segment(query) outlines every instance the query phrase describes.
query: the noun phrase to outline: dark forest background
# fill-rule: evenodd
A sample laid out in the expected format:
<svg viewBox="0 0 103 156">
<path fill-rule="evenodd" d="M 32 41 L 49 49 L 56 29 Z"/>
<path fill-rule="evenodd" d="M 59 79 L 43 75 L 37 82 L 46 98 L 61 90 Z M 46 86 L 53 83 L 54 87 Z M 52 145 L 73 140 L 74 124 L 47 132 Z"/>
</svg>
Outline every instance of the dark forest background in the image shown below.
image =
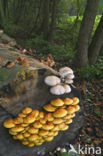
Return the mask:
<svg viewBox="0 0 103 156">
<path fill-rule="evenodd" d="M 22 45 L 23 48 L 31 48 L 37 50 L 37 57 L 45 58 L 49 53 L 53 56 L 55 61 L 59 63 L 65 63 L 65 61 L 68 65 L 72 65 L 79 69 L 79 74 L 82 75 L 84 74 L 84 78 L 95 76 L 103 77 L 101 71 L 103 68 L 103 0 L 70 0 L 72 1 L 66 0 L 28 0 L 0 0 L 0 28 L 4 30 L 4 32 L 13 37 L 17 40 L 18 44 Z"/>
</svg>

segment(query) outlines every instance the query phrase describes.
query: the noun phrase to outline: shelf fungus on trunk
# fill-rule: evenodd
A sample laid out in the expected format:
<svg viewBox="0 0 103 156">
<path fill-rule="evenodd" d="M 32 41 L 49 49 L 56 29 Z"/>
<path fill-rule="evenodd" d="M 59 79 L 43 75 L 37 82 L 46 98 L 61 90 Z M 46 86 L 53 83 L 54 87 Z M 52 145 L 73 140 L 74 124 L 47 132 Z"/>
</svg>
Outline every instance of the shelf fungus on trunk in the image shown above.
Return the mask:
<svg viewBox="0 0 103 156">
<path fill-rule="evenodd" d="M 58 84 L 60 84 L 61 81 L 60 78 L 59 78 L 56 76 L 47 76 L 44 80 L 45 83 L 50 86 L 54 86 Z"/>
<path fill-rule="evenodd" d="M 65 98 L 63 99 L 59 98 L 52 100 L 51 100 L 49 104 L 43 106 L 44 111 L 40 111 L 35 109 L 34 110 L 29 107 L 24 108 L 21 113 L 19 113 L 17 117 L 13 119 L 9 119 L 4 122 L 4 127 L 9 129 L 9 134 L 13 136 L 13 139 L 21 141 L 22 144 L 28 146 L 28 147 L 39 146 L 43 144 L 45 142 L 49 142 L 53 140 L 55 136 L 57 136 L 59 132 L 60 131 L 64 131 L 68 129 L 70 124 L 73 122 L 73 117 L 75 117 L 77 111 L 79 111 L 80 107 L 78 104 L 79 103 L 79 99 L 76 97 L 72 98 Z"/>
<path fill-rule="evenodd" d="M 50 88 L 50 93 L 57 95 L 61 95 L 65 93 L 65 89 L 62 85 L 58 84 L 59 85 L 56 85 Z"/>
<path fill-rule="evenodd" d="M 68 67 L 62 67 L 64 68 L 60 68 L 58 73 L 59 77 L 55 76 L 47 76 L 44 80 L 44 81 L 47 85 L 51 86 L 50 91 L 51 94 L 57 95 L 61 95 L 66 93 L 70 93 L 71 91 L 71 87 L 67 84 L 72 84 L 73 82 L 74 77 L 75 77 L 72 69 Z"/>
<path fill-rule="evenodd" d="M 71 87 L 69 85 L 65 84 L 63 86 L 65 90 L 65 93 L 70 93 L 71 91 Z"/>
<path fill-rule="evenodd" d="M 68 78 L 66 78 L 65 81 L 66 84 L 72 84 L 73 82 L 73 80 Z"/>
<path fill-rule="evenodd" d="M 65 77 L 69 74 L 73 74 L 73 70 L 71 68 L 67 67 L 63 67 L 59 69 L 59 75 L 64 78 Z"/>
</svg>

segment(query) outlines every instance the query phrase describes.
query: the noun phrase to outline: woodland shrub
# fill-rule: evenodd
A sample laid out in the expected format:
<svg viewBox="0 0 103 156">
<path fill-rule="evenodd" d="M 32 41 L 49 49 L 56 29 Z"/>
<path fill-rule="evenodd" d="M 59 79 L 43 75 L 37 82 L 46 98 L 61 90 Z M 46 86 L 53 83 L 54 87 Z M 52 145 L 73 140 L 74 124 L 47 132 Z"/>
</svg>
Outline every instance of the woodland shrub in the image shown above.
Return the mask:
<svg viewBox="0 0 103 156">
<path fill-rule="evenodd" d="M 89 66 L 89 65 L 84 68 L 80 69 L 77 70 L 78 76 L 83 79 L 88 80 L 96 79 L 101 80 L 103 81 L 103 56 L 101 56 L 98 58 L 98 62 L 94 65 Z"/>
</svg>

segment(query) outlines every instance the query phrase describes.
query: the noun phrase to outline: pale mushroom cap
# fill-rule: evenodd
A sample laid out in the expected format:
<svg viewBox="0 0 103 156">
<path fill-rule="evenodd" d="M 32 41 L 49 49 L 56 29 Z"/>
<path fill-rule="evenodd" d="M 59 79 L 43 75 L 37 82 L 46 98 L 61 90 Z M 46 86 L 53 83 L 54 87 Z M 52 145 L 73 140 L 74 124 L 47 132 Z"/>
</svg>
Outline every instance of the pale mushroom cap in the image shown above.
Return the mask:
<svg viewBox="0 0 103 156">
<path fill-rule="evenodd" d="M 74 83 L 73 82 L 73 80 L 68 78 L 66 78 L 65 81 L 65 83 L 70 84 Z"/>
<path fill-rule="evenodd" d="M 73 70 L 71 68 L 67 67 L 64 67 L 59 69 L 59 74 L 61 77 L 65 77 L 69 74 L 72 73 L 73 75 Z"/>
<path fill-rule="evenodd" d="M 64 148 L 63 148 L 59 151 L 62 153 L 66 152 L 68 151 Z"/>
<path fill-rule="evenodd" d="M 54 86 L 60 83 L 61 82 L 60 78 L 59 78 L 56 76 L 47 76 L 44 80 L 45 83 L 50 86 Z"/>
<path fill-rule="evenodd" d="M 61 95 L 65 93 L 65 90 L 63 86 L 61 85 L 57 85 L 53 87 L 51 87 L 50 92 L 51 93 L 55 95 Z"/>
<path fill-rule="evenodd" d="M 66 77 L 69 79 L 74 79 L 74 77 L 75 77 L 73 73 L 69 73 Z"/>
<path fill-rule="evenodd" d="M 68 85 L 64 84 L 63 86 L 65 90 L 65 93 L 70 93 L 71 91 L 71 87 Z"/>
</svg>

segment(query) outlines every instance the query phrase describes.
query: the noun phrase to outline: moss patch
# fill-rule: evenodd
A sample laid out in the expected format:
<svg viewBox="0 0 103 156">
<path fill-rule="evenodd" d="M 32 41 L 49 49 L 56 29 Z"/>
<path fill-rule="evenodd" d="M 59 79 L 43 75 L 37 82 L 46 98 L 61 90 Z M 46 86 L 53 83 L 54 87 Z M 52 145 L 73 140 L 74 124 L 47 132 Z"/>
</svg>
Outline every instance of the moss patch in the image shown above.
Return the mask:
<svg viewBox="0 0 103 156">
<path fill-rule="evenodd" d="M 23 70 L 24 67 L 19 65 L 15 65 L 15 66 L 9 69 L 7 68 L 0 68 L 0 88 L 4 87 L 2 86 L 8 85 L 10 81 L 14 79 L 16 75 L 19 71 Z"/>
<path fill-rule="evenodd" d="M 5 93 L 5 86 L 7 91 L 8 89 L 8 93 L 14 93 L 19 94 L 25 90 L 25 91 L 29 89 L 27 88 L 31 89 L 30 88 L 35 86 L 37 81 L 38 73 L 37 69 L 33 70 L 30 69 L 19 65 L 15 65 L 15 66 L 9 69 L 7 68 L 0 68 L 0 85 L 1 91 L 4 91 Z"/>
</svg>

